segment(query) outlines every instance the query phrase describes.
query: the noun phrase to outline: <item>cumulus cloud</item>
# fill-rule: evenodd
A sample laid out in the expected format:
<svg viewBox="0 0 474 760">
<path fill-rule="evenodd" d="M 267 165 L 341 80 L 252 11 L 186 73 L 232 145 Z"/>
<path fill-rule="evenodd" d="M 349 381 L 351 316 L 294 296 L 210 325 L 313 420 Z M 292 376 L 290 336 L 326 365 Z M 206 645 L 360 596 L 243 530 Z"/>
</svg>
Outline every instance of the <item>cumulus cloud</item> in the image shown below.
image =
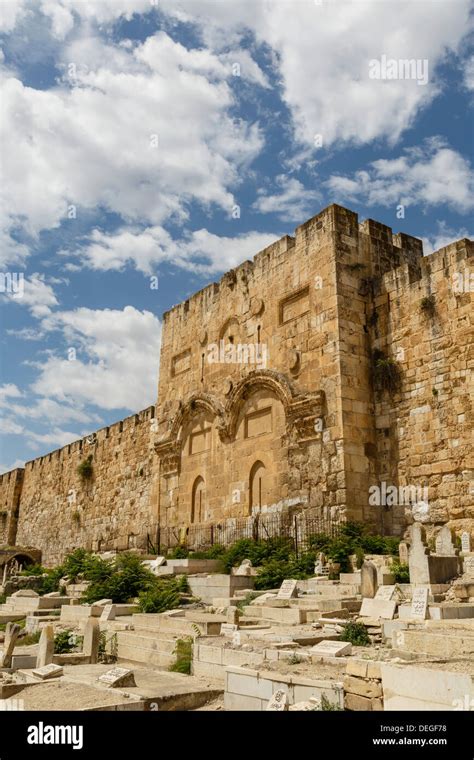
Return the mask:
<svg viewBox="0 0 474 760">
<path fill-rule="evenodd" d="M 303 143 L 312 146 L 315 134 L 322 134 L 325 145 L 364 144 L 380 137 L 395 144 L 403 131 L 410 127 L 420 110 L 432 101 L 442 88 L 436 77 L 436 66 L 445 59 L 447 51 L 457 51 L 463 38 L 471 27 L 470 0 L 457 0 L 454 11 L 451 3 L 437 3 L 435 14 L 430 3 L 404 0 L 395 3 L 365 0 L 350 3 L 326 0 L 319 4 L 311 0 L 298 0 L 297 4 L 281 0 L 224 3 L 217 0 L 161 0 L 160 8 L 179 19 L 193 22 L 198 26 L 207 45 L 213 49 L 225 45 L 229 35 L 243 37 L 250 28 L 258 42 L 269 45 L 275 55 L 275 66 L 282 83 L 282 95 L 292 114 L 297 138 Z M 374 80 L 369 78 L 369 62 L 382 56 L 397 59 L 419 59 L 428 61 L 429 83 L 421 87 L 415 80 Z"/>
<path fill-rule="evenodd" d="M 474 207 L 474 173 L 469 163 L 461 154 L 445 145 L 441 139 L 433 139 L 425 142 L 424 146 L 404 150 L 402 155 L 394 159 L 382 159 L 372 162 L 367 169 L 355 172 L 352 176 L 342 175 L 332 175 L 325 184 L 335 199 L 339 201 L 356 202 L 363 200 L 368 205 L 394 206 L 398 204 L 430 206 L 445 204 L 460 212 L 467 212 Z"/>
<path fill-rule="evenodd" d="M 48 356 L 44 363 L 37 365 L 40 374 L 31 387 L 36 394 L 72 405 L 77 404 L 91 404 L 106 409 L 124 408 L 136 411 L 155 402 L 160 345 L 161 324 L 157 317 L 148 311 L 140 311 L 128 305 L 122 311 L 109 309 L 97 310 L 82 308 L 72 311 L 58 312 L 43 320 L 43 328 L 47 331 L 60 331 L 69 347 L 76 349 L 76 357 L 71 360 L 55 355 Z"/>
<path fill-rule="evenodd" d="M 274 194 L 269 194 L 265 189 L 259 190 L 257 201 L 253 204 L 253 208 L 261 213 L 276 213 L 280 218 L 293 221 L 302 222 L 314 211 L 314 203 L 321 199 L 321 194 L 313 190 L 307 190 L 301 182 L 294 178 L 289 178 L 285 175 L 280 175 L 276 177 L 276 183 L 280 190 Z"/>
<path fill-rule="evenodd" d="M 137 270 L 149 275 L 154 274 L 159 263 L 170 262 L 177 267 L 205 274 L 215 274 L 237 266 L 245 260 L 250 259 L 275 240 L 277 236 L 271 233 L 248 232 L 234 237 L 220 236 L 203 229 L 188 233 L 179 239 L 174 239 L 161 225 L 139 230 L 125 228 L 113 233 L 106 233 L 97 229 L 93 230 L 81 246 L 73 251 L 62 251 L 63 255 L 68 257 L 72 255 L 78 258 L 83 266 L 102 271 L 123 269 L 128 265 L 133 265 Z"/>
<path fill-rule="evenodd" d="M 73 226 L 83 210 L 103 209 L 115 212 L 128 222 L 139 220 L 158 225 L 168 218 L 185 219 L 192 201 L 206 208 L 215 203 L 229 217 L 233 204 L 233 192 L 240 183 L 246 168 L 261 149 L 263 141 L 259 127 L 234 118 L 229 113 L 235 99 L 227 80 L 231 75 L 230 67 L 209 51 L 188 49 L 161 32 L 132 48 L 108 45 L 96 39 L 80 39 L 64 49 L 64 81 L 56 87 L 46 90 L 36 90 L 26 86 L 7 70 L 2 72 L 2 148 L 4 177 L 1 204 L 6 216 L 4 234 L 10 233 L 11 253 L 18 247 L 13 235 L 18 228 L 35 240 L 42 230 L 58 227 L 62 223 Z"/>
<path fill-rule="evenodd" d="M 15 286 L 14 290 L 10 289 L 0 295 L 1 298 L 13 301 L 28 308 L 33 316 L 39 318 L 43 317 L 51 313 L 51 308 L 59 304 L 52 286 L 46 282 L 45 275 L 38 273 L 34 273 L 28 277 L 24 277 L 23 273 L 15 273 L 16 275 L 13 281 Z"/>
</svg>

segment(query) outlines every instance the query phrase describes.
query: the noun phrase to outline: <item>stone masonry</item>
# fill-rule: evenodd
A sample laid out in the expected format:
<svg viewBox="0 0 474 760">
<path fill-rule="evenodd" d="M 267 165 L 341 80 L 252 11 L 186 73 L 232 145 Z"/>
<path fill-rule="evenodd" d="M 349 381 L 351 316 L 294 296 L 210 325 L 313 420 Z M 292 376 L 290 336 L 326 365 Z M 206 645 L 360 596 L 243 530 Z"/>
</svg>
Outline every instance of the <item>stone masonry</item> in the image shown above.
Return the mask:
<svg viewBox="0 0 474 760">
<path fill-rule="evenodd" d="M 40 547 L 45 564 L 54 564 L 69 550 L 80 545 L 94 550 L 142 548 L 157 536 L 158 527 L 179 529 L 264 513 L 297 513 L 305 510 L 334 519 L 364 521 L 378 532 L 400 535 L 414 520 L 423 522 L 429 538 L 445 523 L 458 535 L 467 530 L 474 538 L 474 499 L 472 451 L 473 275 L 470 270 L 471 242 L 463 238 L 424 258 L 421 241 L 369 219 L 360 224 L 356 213 L 333 204 L 297 228 L 294 237 L 286 236 L 164 314 L 158 402 L 150 408 L 0 477 L 0 542 Z M 91 477 L 80 477 L 76 467 L 91 456 Z"/>
</svg>

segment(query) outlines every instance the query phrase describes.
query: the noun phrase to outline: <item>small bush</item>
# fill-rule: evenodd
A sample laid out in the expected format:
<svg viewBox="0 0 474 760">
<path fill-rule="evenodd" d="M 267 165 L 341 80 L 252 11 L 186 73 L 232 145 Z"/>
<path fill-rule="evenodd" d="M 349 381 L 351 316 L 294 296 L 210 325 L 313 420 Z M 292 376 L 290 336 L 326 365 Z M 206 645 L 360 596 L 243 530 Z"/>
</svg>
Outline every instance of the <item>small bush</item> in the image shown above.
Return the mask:
<svg viewBox="0 0 474 760">
<path fill-rule="evenodd" d="M 189 551 L 187 547 L 183 545 L 179 545 L 170 550 L 167 554 L 168 559 L 187 559 L 189 555 Z"/>
<path fill-rule="evenodd" d="M 436 308 L 436 300 L 434 294 L 431 294 L 422 298 L 420 304 L 420 309 L 422 313 L 430 317 L 434 315 Z"/>
<path fill-rule="evenodd" d="M 34 644 L 38 643 L 41 635 L 40 631 L 35 632 L 21 637 L 16 640 L 16 646 L 25 646 Z"/>
<path fill-rule="evenodd" d="M 394 575 L 396 583 L 410 583 L 409 566 L 396 561 L 390 565 L 390 572 Z"/>
<path fill-rule="evenodd" d="M 321 711 L 341 711 L 344 709 L 335 703 L 330 702 L 325 696 L 326 695 L 322 695 L 321 702 Z"/>
<path fill-rule="evenodd" d="M 194 559 L 220 559 L 226 550 L 224 546 L 220 544 L 216 544 L 211 547 L 205 550 L 201 551 L 193 551 L 190 556 Z"/>
<path fill-rule="evenodd" d="M 341 636 L 341 640 L 348 642 L 355 646 L 368 646 L 371 642 L 365 625 L 362 623 L 351 622 L 345 625 L 344 631 Z"/>
<path fill-rule="evenodd" d="M 87 458 L 80 462 L 80 463 L 77 467 L 77 473 L 83 480 L 87 480 L 91 478 L 93 473 L 93 466 L 92 464 L 93 458 L 90 454 Z"/>
<path fill-rule="evenodd" d="M 169 671 L 187 674 L 191 674 L 192 655 L 193 641 L 192 637 L 187 637 L 183 639 L 178 639 L 173 654 L 177 655 L 175 663 L 170 666 Z"/>
<path fill-rule="evenodd" d="M 401 373 L 399 364 L 393 358 L 379 358 L 375 360 L 374 367 L 374 380 L 376 388 L 382 391 L 386 391 L 393 394 L 399 390 L 401 383 Z"/>
<path fill-rule="evenodd" d="M 107 631 L 102 631 L 99 636 L 98 662 L 106 664 L 112 664 L 117 661 L 118 653 L 117 633 L 113 633 L 109 639 L 107 639 Z M 107 646 L 109 643 L 109 651 L 107 651 Z"/>
<path fill-rule="evenodd" d="M 166 583 L 155 586 L 145 591 L 139 592 L 139 607 L 141 612 L 146 613 L 158 613 L 178 607 L 180 603 L 180 594 L 176 587 L 176 584 Z"/>
<path fill-rule="evenodd" d="M 70 630 L 62 631 L 55 635 L 54 644 L 54 654 L 66 654 L 71 652 L 75 650 L 78 644 L 78 637 Z"/>
</svg>

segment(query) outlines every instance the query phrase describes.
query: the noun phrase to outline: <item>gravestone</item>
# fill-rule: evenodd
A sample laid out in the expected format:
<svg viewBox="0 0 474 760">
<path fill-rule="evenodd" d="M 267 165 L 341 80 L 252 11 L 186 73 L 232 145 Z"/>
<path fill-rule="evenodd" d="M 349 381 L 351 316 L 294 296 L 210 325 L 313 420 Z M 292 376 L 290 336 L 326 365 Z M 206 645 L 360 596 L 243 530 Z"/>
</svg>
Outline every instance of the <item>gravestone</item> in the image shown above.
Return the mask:
<svg viewBox="0 0 474 760">
<path fill-rule="evenodd" d="M 292 579 L 283 581 L 277 595 L 277 599 L 288 599 L 292 598 L 297 597 L 297 581 Z"/>
<path fill-rule="evenodd" d="M 246 559 L 242 561 L 240 566 L 232 573 L 236 576 L 250 576 L 252 573 L 252 563 L 250 559 Z"/>
<path fill-rule="evenodd" d="M 0 650 L 0 667 L 10 668 L 14 649 L 19 634 L 21 630 L 20 626 L 14 623 L 10 622 L 6 624 L 5 632 L 5 636 L 3 644 L 3 650 Z"/>
<path fill-rule="evenodd" d="M 393 619 L 397 605 L 397 600 L 394 599 L 390 600 L 379 598 L 363 598 L 361 609 L 359 614 L 363 617 L 368 617 L 381 618 L 389 620 Z"/>
<path fill-rule="evenodd" d="M 40 595 L 32 589 L 24 588 L 26 589 L 20 589 L 10 595 L 14 598 L 24 598 L 37 597 Z"/>
<path fill-rule="evenodd" d="M 220 631 L 221 635 L 226 636 L 233 636 L 234 632 L 238 631 L 238 627 L 236 624 L 224 623 L 222 623 Z"/>
<path fill-rule="evenodd" d="M 286 692 L 281 689 L 277 689 L 273 694 L 268 703 L 266 710 L 269 711 L 288 711 L 288 696 Z"/>
<path fill-rule="evenodd" d="M 239 619 L 239 611 L 237 607 L 235 606 L 229 606 L 227 609 L 226 618 L 226 622 L 231 624 L 234 625 L 238 625 Z"/>
<path fill-rule="evenodd" d="M 409 551 L 409 565 L 410 583 L 417 584 L 430 583 L 430 576 L 427 550 L 423 540 L 422 527 L 420 523 L 414 523 L 410 528 L 411 541 Z"/>
<path fill-rule="evenodd" d="M 463 568 L 466 575 L 470 577 L 474 577 L 474 554 L 471 554 L 471 555 L 464 558 Z"/>
<path fill-rule="evenodd" d="M 87 621 L 84 632 L 83 647 L 83 654 L 90 658 L 90 664 L 96 664 L 98 660 L 100 633 L 99 619 L 91 616 Z"/>
<path fill-rule="evenodd" d="M 241 646 L 241 635 L 240 631 L 235 631 L 232 636 L 232 645 L 235 646 Z"/>
<path fill-rule="evenodd" d="M 126 687 L 134 687 L 136 684 L 133 671 L 129 669 L 118 667 L 116 667 L 103 674 L 98 678 L 99 682 L 111 688 Z"/>
<path fill-rule="evenodd" d="M 45 680 L 58 677 L 63 675 L 63 667 L 52 663 L 39 668 L 37 667 L 32 671 L 32 675 L 42 680 Z"/>
<path fill-rule="evenodd" d="M 94 602 L 94 605 L 104 607 L 112 604 L 113 600 L 112 599 L 104 598 Z"/>
<path fill-rule="evenodd" d="M 396 585 L 388 585 L 379 587 L 375 595 L 375 599 L 378 599 L 388 601 L 392 600 L 394 598 L 396 590 Z"/>
<path fill-rule="evenodd" d="M 54 652 L 54 630 L 52 625 L 45 625 L 42 630 L 39 642 L 36 665 L 36 669 L 40 669 L 48 665 L 52 664 Z"/>
<path fill-rule="evenodd" d="M 424 620 L 427 618 L 426 617 L 429 589 L 425 587 L 420 587 L 413 590 L 412 600 L 410 614 L 410 618 Z"/>
<path fill-rule="evenodd" d="M 116 606 L 113 604 L 106 604 L 104 607 L 100 617 L 100 622 L 105 622 L 110 621 L 115 619 L 116 615 Z"/>
<path fill-rule="evenodd" d="M 463 532 L 461 536 L 461 549 L 463 553 L 470 553 L 471 551 L 471 540 L 470 533 L 467 532 Z"/>
<path fill-rule="evenodd" d="M 453 544 L 451 530 L 446 524 L 440 531 L 437 536 L 435 541 L 436 551 L 436 555 L 449 556 L 456 556 L 455 548 Z"/>
<path fill-rule="evenodd" d="M 320 657 L 338 657 L 350 655 L 352 650 L 352 644 L 348 642 L 327 640 L 323 640 L 310 648 L 311 654 Z"/>
<path fill-rule="evenodd" d="M 377 591 L 378 586 L 377 577 L 377 569 L 374 563 L 368 561 L 364 561 L 361 568 L 361 594 L 363 598 L 373 598 Z"/>
<path fill-rule="evenodd" d="M 408 564 L 408 546 L 406 542 L 400 542 L 399 547 L 399 558 L 400 564 Z"/>
</svg>

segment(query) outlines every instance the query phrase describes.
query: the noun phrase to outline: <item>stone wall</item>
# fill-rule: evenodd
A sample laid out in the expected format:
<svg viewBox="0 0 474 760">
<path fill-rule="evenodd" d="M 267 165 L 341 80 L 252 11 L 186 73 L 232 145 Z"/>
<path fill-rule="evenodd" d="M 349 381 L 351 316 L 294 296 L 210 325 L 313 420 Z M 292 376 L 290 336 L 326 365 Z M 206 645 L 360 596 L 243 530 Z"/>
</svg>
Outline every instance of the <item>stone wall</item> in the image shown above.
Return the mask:
<svg viewBox="0 0 474 760">
<path fill-rule="evenodd" d="M 20 498 L 22 487 L 24 470 L 21 467 L 0 476 L 0 545 L 9 545 L 15 543 L 17 520 L 19 512 Z"/>
<path fill-rule="evenodd" d="M 155 459 L 151 445 L 154 406 L 83 439 L 43 457 L 26 463 L 24 474 L 16 542 L 24 546 L 33 545 L 42 549 L 44 564 L 48 566 L 59 562 L 67 551 L 80 547 L 103 551 L 111 549 L 146 548 L 148 533 L 153 542 L 156 536 L 156 519 L 153 514 L 151 494 Z M 92 455 L 92 478 L 82 478 L 77 471 L 78 465 Z"/>
<path fill-rule="evenodd" d="M 334 204 L 297 228 L 294 237 L 284 237 L 164 315 L 157 407 L 144 411 L 76 443 L 27 464 L 24 469 L 2 476 L 0 492 L 8 517 L 0 525 L 3 542 L 13 540 L 22 475 L 23 479 L 16 542 L 41 547 L 45 561 L 51 564 L 76 545 L 96 549 L 144 547 L 160 528 L 177 528 L 177 536 L 184 536 L 189 526 L 223 522 L 262 513 L 296 513 L 303 509 L 329 520 L 360 519 L 378 532 L 400 534 L 414 518 L 425 523 L 429 534 L 446 521 L 458 533 L 474 529 L 473 463 L 469 446 L 472 427 L 472 295 L 469 262 L 473 244 L 464 239 L 423 258 L 421 241 L 369 219 L 359 225 L 357 214 Z M 381 361 L 400 377 L 397 386 L 383 389 L 378 371 Z M 93 474 L 91 480 L 79 478 L 77 465 L 92 454 Z M 397 491 L 396 499 L 384 493 L 390 488 Z M 372 500 L 374 487 L 383 498 Z"/>
</svg>

